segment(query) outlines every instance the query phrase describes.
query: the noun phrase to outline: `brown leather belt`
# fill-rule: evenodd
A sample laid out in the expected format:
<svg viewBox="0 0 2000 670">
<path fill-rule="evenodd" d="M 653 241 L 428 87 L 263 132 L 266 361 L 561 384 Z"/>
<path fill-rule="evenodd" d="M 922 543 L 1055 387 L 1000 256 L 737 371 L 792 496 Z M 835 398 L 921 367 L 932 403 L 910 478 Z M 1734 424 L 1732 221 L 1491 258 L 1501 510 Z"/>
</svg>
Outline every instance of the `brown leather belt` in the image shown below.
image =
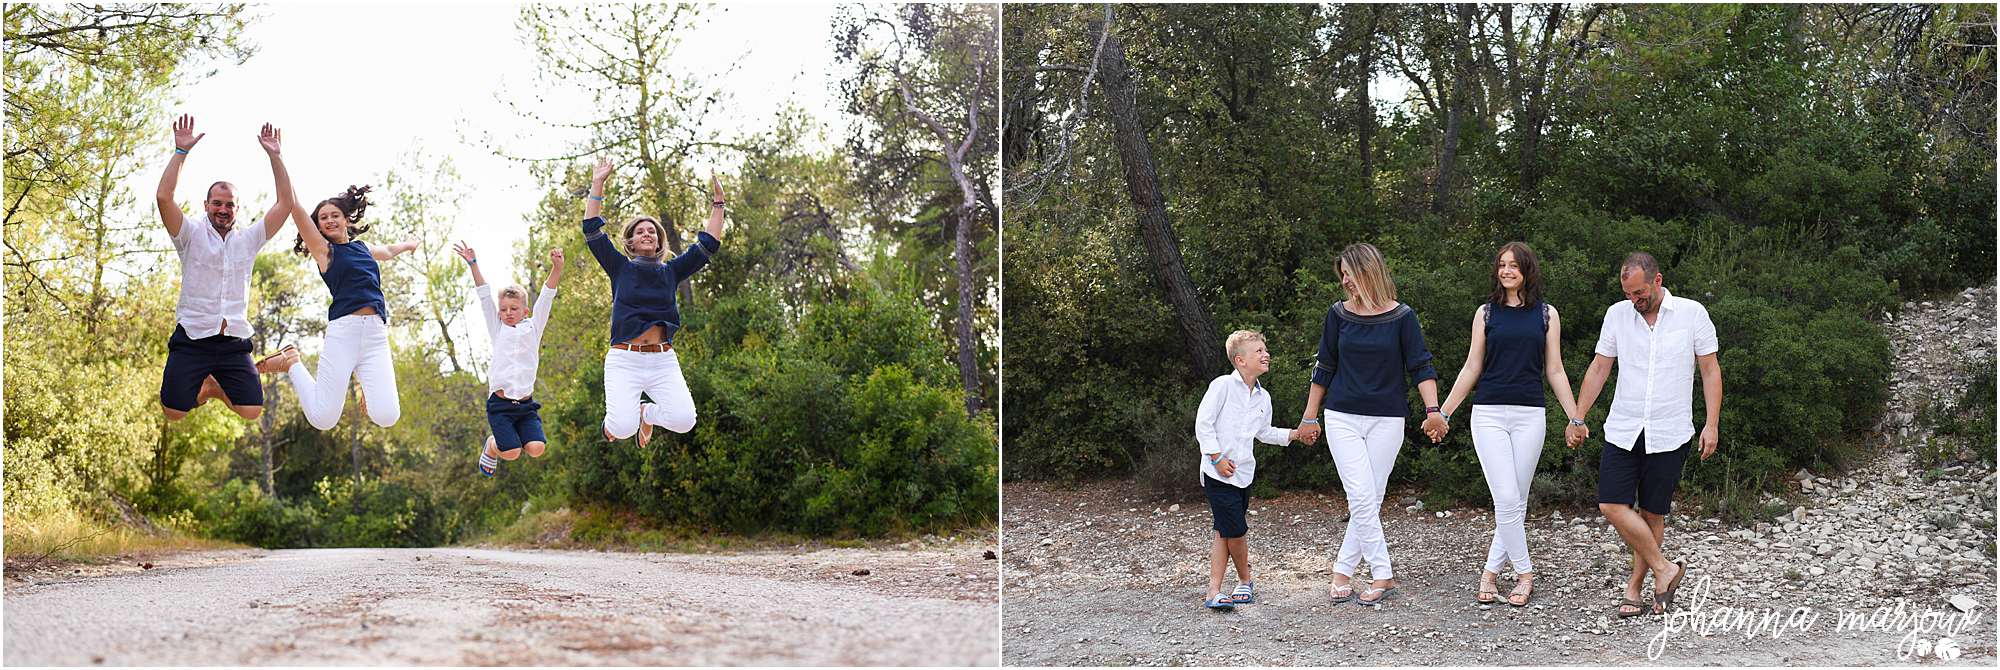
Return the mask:
<svg viewBox="0 0 2000 670">
<path fill-rule="evenodd" d="M 611 349 L 617 349 L 640 352 L 655 353 L 670 351 L 672 347 L 671 343 L 643 344 L 616 343 L 611 345 Z"/>
</svg>

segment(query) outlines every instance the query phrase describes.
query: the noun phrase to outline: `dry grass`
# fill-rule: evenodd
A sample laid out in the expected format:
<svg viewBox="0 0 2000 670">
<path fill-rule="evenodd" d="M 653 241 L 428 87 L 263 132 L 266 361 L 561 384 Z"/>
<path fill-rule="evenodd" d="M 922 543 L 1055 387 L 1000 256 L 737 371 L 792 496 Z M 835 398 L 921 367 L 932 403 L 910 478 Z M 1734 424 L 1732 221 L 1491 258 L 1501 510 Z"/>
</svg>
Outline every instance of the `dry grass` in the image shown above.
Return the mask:
<svg viewBox="0 0 2000 670">
<path fill-rule="evenodd" d="M 89 519 L 71 510 L 33 519 L 6 518 L 4 527 L 4 555 L 8 565 L 60 562 L 93 562 L 120 555 L 242 548 L 239 544 L 172 533 L 157 535 L 122 525 L 106 525 Z"/>
</svg>

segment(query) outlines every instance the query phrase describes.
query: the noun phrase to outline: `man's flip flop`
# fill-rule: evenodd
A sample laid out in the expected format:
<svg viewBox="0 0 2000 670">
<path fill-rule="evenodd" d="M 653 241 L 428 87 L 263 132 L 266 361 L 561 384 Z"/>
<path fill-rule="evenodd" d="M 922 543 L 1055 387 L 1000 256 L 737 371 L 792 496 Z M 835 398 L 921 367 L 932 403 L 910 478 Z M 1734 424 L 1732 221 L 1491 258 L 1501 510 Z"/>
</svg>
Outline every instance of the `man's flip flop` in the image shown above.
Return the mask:
<svg viewBox="0 0 2000 670">
<path fill-rule="evenodd" d="M 1254 582 L 1246 582 L 1239 585 L 1232 593 L 1230 597 L 1231 602 L 1235 604 L 1255 604 L 1254 589 Z"/>
<path fill-rule="evenodd" d="M 1211 610 L 1220 611 L 1233 611 L 1234 605 L 1231 601 L 1229 596 L 1222 594 L 1218 594 L 1213 597 L 1205 601 L 1205 606 Z"/>
<path fill-rule="evenodd" d="M 1618 618 L 1631 618 L 1645 614 L 1649 611 L 1642 602 L 1636 600 L 1621 598 L 1615 611 Z M 1628 613 L 1623 609 L 1630 606 L 1634 610 Z"/>
<path fill-rule="evenodd" d="M 1656 614 L 1665 614 L 1671 612 L 1671 606 L 1678 589 L 1682 583 L 1686 570 L 1685 559 L 1674 563 L 1679 569 L 1675 578 L 1671 580 L 1665 589 L 1656 593 L 1655 598 L 1655 603 L 1659 610 Z"/>
</svg>

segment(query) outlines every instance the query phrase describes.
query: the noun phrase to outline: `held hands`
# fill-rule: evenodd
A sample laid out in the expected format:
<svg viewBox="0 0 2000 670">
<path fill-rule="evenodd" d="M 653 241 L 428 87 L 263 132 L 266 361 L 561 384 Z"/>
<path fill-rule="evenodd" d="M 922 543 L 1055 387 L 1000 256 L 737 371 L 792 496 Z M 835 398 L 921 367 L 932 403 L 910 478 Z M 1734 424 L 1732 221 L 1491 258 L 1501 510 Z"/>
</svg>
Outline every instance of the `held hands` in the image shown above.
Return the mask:
<svg viewBox="0 0 2000 670">
<path fill-rule="evenodd" d="M 1700 433 L 1701 459 L 1705 461 L 1715 452 L 1719 442 L 1719 429 L 1713 423 L 1704 427 Z"/>
<path fill-rule="evenodd" d="M 183 151 L 191 150 L 205 135 L 205 133 L 198 134 L 194 133 L 194 121 L 191 116 L 183 114 L 173 123 L 174 143 L 176 148 Z"/>
<path fill-rule="evenodd" d="M 1449 426 L 1440 414 L 1434 412 L 1427 415 L 1422 425 L 1423 432 L 1432 439 L 1433 443 L 1440 443 L 1448 432 Z"/>
<path fill-rule="evenodd" d="M 259 143 L 268 155 L 275 156 L 280 155 L 281 131 L 266 122 L 262 127 L 259 136 Z"/>
<path fill-rule="evenodd" d="M 1302 424 L 1294 430 L 1295 439 L 1309 446 L 1317 442 L 1321 434 L 1321 426 L 1314 424 Z"/>
<path fill-rule="evenodd" d="M 1587 426 L 1571 424 L 1565 428 L 1565 434 L 1566 446 L 1571 449 L 1575 449 L 1590 438 L 1590 431 Z"/>
</svg>

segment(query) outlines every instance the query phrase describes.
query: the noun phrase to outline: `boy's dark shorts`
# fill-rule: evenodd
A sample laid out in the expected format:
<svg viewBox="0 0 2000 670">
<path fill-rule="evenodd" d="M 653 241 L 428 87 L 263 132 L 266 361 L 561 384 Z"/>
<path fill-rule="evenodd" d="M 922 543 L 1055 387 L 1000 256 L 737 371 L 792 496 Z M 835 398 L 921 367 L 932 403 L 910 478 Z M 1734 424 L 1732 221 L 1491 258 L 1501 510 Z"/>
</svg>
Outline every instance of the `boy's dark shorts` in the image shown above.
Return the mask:
<svg viewBox="0 0 2000 670">
<path fill-rule="evenodd" d="M 264 401 L 260 378 L 250 357 L 252 346 L 248 339 L 232 337 L 222 333 L 197 340 L 189 337 L 178 324 L 168 343 L 169 351 L 160 389 L 160 401 L 163 407 L 182 412 L 194 410 L 201 386 L 206 378 L 213 376 L 226 396 L 229 404 L 237 406 L 262 406 Z"/>
<path fill-rule="evenodd" d="M 1638 507 L 1662 516 L 1667 515 L 1693 440 L 1672 451 L 1652 454 L 1645 453 L 1645 437 L 1642 433 L 1629 452 L 1605 440 L 1600 454 L 1598 499 L 1600 503 L 1633 505 L 1636 501 Z"/>
<path fill-rule="evenodd" d="M 507 399 L 496 393 L 488 396 L 486 404 L 489 427 L 494 437 L 497 449 L 504 452 L 522 448 L 527 442 L 546 442 L 541 420 L 538 414 L 540 404 L 531 398 L 520 400 Z"/>
<path fill-rule="evenodd" d="M 1247 532 L 1246 514 L 1250 496 L 1248 488 L 1240 488 L 1214 479 L 1204 474 L 1203 485 L 1214 519 L 1213 526 L 1219 536 L 1225 539 L 1234 539 L 1244 537 Z"/>
</svg>

